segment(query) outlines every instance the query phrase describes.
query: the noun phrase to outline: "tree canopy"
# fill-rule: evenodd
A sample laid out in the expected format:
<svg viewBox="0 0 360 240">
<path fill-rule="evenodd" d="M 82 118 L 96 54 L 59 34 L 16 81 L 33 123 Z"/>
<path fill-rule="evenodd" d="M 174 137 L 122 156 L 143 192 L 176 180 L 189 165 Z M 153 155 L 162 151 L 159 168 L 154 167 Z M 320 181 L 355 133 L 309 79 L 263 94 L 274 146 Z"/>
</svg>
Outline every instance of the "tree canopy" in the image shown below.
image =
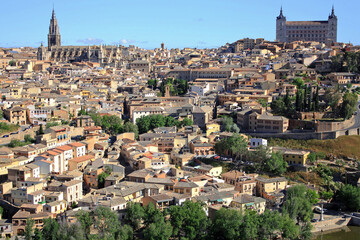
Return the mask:
<svg viewBox="0 0 360 240">
<path fill-rule="evenodd" d="M 189 126 L 193 124 L 193 120 L 189 118 L 185 118 L 181 121 L 178 120 L 170 116 L 165 116 L 158 114 L 152 114 L 154 115 L 143 116 L 139 118 L 136 120 L 136 124 L 138 128 L 140 134 L 145 133 L 156 128 L 161 127 L 168 127 L 177 126 L 175 127 Z"/>
</svg>

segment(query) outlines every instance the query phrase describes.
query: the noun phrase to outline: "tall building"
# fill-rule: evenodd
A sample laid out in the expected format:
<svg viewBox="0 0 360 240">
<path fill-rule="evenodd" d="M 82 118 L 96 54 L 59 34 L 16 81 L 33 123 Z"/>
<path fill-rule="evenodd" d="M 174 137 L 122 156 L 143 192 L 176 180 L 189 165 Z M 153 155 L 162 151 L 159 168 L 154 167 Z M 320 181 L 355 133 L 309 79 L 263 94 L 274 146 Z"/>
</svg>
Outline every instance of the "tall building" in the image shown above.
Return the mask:
<svg viewBox="0 0 360 240">
<path fill-rule="evenodd" d="M 61 37 L 58 24 L 56 18 L 54 9 L 53 8 L 52 17 L 50 21 L 49 31 L 48 38 L 48 49 L 50 50 L 52 46 L 60 47 L 61 45 Z"/>
<path fill-rule="evenodd" d="M 111 46 L 104 45 L 96 46 L 98 45 L 90 46 L 61 46 L 61 37 L 57 20 L 56 18 L 54 8 L 50 22 L 48 38 L 48 45 L 47 49 L 41 42 L 41 46 L 38 48 L 37 57 L 38 60 L 49 60 L 63 62 L 77 62 L 86 61 L 95 62 L 99 63 L 103 65 L 107 65 L 116 66 L 122 63 L 121 57 L 123 56 L 122 51 L 126 48 L 119 45 L 109 45 Z"/>
<path fill-rule="evenodd" d="M 331 13 L 329 16 L 327 21 L 287 21 L 283 13 L 282 7 L 279 15 L 276 19 L 276 40 L 282 42 L 305 41 L 313 41 L 325 43 L 330 43 L 337 42 L 337 16 L 335 15 L 334 6 L 333 7 Z"/>
</svg>

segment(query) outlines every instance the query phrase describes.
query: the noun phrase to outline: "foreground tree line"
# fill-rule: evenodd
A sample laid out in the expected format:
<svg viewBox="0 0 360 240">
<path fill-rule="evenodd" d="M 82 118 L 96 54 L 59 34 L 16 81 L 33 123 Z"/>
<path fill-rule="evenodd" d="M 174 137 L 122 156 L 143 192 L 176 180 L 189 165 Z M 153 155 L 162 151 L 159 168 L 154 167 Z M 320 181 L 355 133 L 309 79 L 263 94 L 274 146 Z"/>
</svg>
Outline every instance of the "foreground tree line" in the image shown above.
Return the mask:
<svg viewBox="0 0 360 240">
<path fill-rule="evenodd" d="M 172 206 L 168 209 L 161 211 L 152 204 L 144 207 L 137 203 L 129 203 L 126 210 L 126 217 L 121 221 L 117 213 L 105 207 L 99 207 L 91 212 L 80 211 L 77 215 L 77 223 L 58 222 L 54 219 L 45 219 L 43 230 L 33 229 L 34 221 L 28 221 L 25 233 L 25 240 L 100 240 L 125 240 L 138 239 L 159 240 L 177 239 L 181 240 L 210 239 L 228 240 L 237 239 L 245 240 L 252 239 L 272 239 L 277 236 L 286 239 L 311 239 L 311 226 L 310 221 L 313 216 L 312 209 L 312 198 L 304 185 L 298 185 L 288 189 L 288 196 L 282 208 L 282 213 L 267 210 L 262 214 L 258 214 L 254 211 L 250 210 L 243 212 L 235 209 L 223 208 L 216 212 L 212 220 L 207 217 L 205 204 L 201 202 L 185 201 L 181 206 Z"/>
</svg>

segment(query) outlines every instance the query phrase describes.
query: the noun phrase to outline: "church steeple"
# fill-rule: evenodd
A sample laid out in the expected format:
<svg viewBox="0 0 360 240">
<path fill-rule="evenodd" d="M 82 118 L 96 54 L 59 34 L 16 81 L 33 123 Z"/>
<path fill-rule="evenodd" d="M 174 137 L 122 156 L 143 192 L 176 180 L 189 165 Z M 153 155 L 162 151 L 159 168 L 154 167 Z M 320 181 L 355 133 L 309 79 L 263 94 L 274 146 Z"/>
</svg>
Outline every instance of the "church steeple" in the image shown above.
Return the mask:
<svg viewBox="0 0 360 240">
<path fill-rule="evenodd" d="M 61 45 L 61 37 L 58 24 L 57 21 L 54 8 L 53 7 L 52 16 L 50 22 L 48 38 L 48 45 L 49 51 L 53 46 L 60 47 Z"/>
</svg>

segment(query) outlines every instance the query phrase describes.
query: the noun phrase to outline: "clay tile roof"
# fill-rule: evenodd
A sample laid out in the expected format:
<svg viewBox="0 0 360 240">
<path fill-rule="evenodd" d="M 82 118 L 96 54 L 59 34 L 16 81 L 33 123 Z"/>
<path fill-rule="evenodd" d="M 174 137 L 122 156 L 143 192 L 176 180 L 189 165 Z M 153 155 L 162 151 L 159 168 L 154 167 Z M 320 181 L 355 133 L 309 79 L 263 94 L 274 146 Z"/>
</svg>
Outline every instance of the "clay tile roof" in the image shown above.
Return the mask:
<svg viewBox="0 0 360 240">
<path fill-rule="evenodd" d="M 80 147 L 85 146 L 85 144 L 78 142 L 71 142 L 73 143 L 69 143 L 68 145 L 76 147 Z"/>
<path fill-rule="evenodd" d="M 74 158 L 68 161 L 79 162 L 77 163 L 81 162 L 88 161 L 95 158 L 93 157 L 95 156 L 89 155 L 85 155 L 83 156 L 79 156 L 81 157 Z"/>
</svg>

